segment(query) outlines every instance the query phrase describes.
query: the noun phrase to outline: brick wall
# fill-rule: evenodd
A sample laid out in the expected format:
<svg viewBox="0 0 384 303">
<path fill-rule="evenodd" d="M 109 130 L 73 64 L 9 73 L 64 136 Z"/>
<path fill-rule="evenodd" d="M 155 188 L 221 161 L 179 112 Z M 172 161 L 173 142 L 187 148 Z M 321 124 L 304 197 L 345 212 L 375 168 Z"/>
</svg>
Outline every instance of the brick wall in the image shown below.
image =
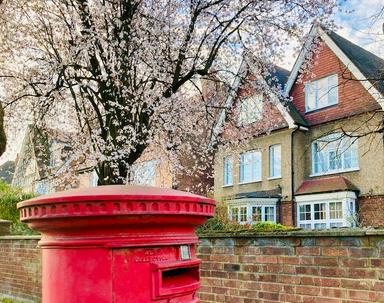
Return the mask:
<svg viewBox="0 0 384 303">
<path fill-rule="evenodd" d="M 375 226 L 375 227 L 379 226 L 384 227 L 384 215 L 383 217 L 384 209 L 384 196 L 362 196 L 364 197 L 359 197 L 358 201 L 359 213 L 359 219 L 363 226 Z"/>
<path fill-rule="evenodd" d="M 283 302 L 306 303 L 351 303 L 384 302 L 384 230 L 336 230 L 332 231 L 299 231 L 283 234 L 228 236 L 206 236 L 201 238 L 198 255 L 203 261 L 201 267 L 202 286 L 199 293 L 202 303 L 236 302 L 243 303 L 262 303 Z M 41 296 L 41 251 L 37 247 L 38 237 L 0 237 L 0 297 L 8 296 L 39 303 Z"/>
<path fill-rule="evenodd" d="M 328 46 L 324 45 L 320 51 L 319 56 L 311 70 L 311 74 L 303 76 L 303 82 L 296 82 L 293 86 L 290 93 L 293 99 L 293 104 L 310 124 L 314 125 L 355 115 L 360 113 L 378 109 L 379 105 L 366 90 L 359 81 L 354 78 L 346 66 L 342 63 Z M 308 81 L 319 79 L 337 73 L 338 79 L 339 101 L 337 105 L 306 114 L 305 111 L 305 101 L 304 84 Z"/>
<path fill-rule="evenodd" d="M 37 244 L 39 237 L 33 236 L 29 237 L 13 236 L 2 236 L 0 240 L 0 298 L 5 297 L 12 297 L 17 299 L 28 300 L 34 302 L 39 302 L 41 297 L 41 254 L 40 249 L 37 248 Z"/>
<path fill-rule="evenodd" d="M 201 303 L 226 302 L 252 303 L 259 302 L 267 303 L 278 302 L 313 303 L 347 303 L 384 302 L 384 231 L 365 231 L 341 230 L 324 232 L 294 232 L 289 236 L 285 235 L 265 236 L 255 235 L 232 237 L 202 237 L 199 249 L 199 257 L 203 259 L 201 274 L 202 278 L 202 286 L 200 292 Z"/>
</svg>

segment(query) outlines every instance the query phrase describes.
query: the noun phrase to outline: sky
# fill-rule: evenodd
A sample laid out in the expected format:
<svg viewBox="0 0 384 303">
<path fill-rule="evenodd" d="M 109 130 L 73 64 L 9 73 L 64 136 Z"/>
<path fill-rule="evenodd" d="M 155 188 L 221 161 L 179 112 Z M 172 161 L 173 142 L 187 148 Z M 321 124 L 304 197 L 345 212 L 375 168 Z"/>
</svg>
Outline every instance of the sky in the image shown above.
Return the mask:
<svg viewBox="0 0 384 303">
<path fill-rule="evenodd" d="M 338 0 L 341 11 L 335 14 L 334 18 L 337 25 L 338 26 L 337 33 L 373 53 L 384 59 L 384 0 Z M 17 154 L 20 149 L 24 132 L 21 130 L 17 137 L 19 138 L 12 140 L 11 146 L 0 159 L 0 164 L 1 164 L 9 160 L 14 160 Z M 287 54 L 283 62 L 278 63 L 290 71 L 295 61 L 297 55 L 294 51 L 294 45 L 287 48 Z"/>
</svg>

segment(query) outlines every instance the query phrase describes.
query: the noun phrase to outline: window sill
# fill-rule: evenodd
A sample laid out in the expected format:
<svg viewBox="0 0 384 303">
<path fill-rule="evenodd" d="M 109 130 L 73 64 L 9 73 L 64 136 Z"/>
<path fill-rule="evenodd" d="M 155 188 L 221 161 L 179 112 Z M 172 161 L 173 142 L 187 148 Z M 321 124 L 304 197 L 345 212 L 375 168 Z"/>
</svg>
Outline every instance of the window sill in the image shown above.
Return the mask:
<svg viewBox="0 0 384 303">
<path fill-rule="evenodd" d="M 310 174 L 309 177 L 315 177 L 328 175 L 332 175 L 336 174 L 352 172 L 358 171 L 361 169 L 359 168 L 350 168 L 352 169 L 347 169 L 343 170 L 333 171 L 321 173 Z"/>
<path fill-rule="evenodd" d="M 222 188 L 226 188 L 233 187 L 233 184 L 226 184 L 228 185 L 223 185 Z"/>
<path fill-rule="evenodd" d="M 306 108 L 305 113 L 306 114 L 310 114 L 314 113 L 327 109 L 337 106 L 340 103 L 336 102 L 338 103 L 331 104 L 323 107 L 320 107 L 315 109 L 307 110 Z"/>
<path fill-rule="evenodd" d="M 255 181 L 240 182 L 237 184 L 242 185 L 243 185 L 255 183 L 259 183 L 263 181 L 261 180 L 253 180 Z"/>
<path fill-rule="evenodd" d="M 270 177 L 266 180 L 273 180 L 282 179 L 282 176 L 278 176 L 274 177 Z"/>
</svg>

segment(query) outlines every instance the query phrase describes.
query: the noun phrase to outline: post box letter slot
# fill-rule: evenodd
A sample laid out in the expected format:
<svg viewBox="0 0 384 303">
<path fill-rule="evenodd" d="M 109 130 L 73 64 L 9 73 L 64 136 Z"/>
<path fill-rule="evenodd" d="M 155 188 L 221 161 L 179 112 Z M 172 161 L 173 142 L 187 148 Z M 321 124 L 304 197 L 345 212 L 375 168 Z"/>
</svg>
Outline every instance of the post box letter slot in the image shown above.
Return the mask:
<svg viewBox="0 0 384 303">
<path fill-rule="evenodd" d="M 192 261 L 170 263 L 166 264 L 153 264 L 154 270 L 154 277 L 153 281 L 154 285 L 154 297 L 157 298 L 165 296 L 174 295 L 192 292 L 196 290 L 199 286 L 199 268 L 200 260 L 190 260 Z"/>
</svg>

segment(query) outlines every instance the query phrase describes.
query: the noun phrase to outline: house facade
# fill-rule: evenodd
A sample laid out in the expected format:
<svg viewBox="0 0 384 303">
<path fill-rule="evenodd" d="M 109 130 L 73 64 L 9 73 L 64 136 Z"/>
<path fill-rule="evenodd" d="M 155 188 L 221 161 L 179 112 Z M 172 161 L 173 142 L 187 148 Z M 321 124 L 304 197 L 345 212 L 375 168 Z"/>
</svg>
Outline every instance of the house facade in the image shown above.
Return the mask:
<svg viewBox="0 0 384 303">
<path fill-rule="evenodd" d="M 229 217 L 241 223 L 264 221 L 271 221 L 311 229 L 359 226 L 384 226 L 384 219 L 381 214 L 384 209 L 384 145 L 382 133 L 374 133 L 382 124 L 384 103 L 383 93 L 383 80 L 384 61 L 333 32 L 314 26 L 291 72 L 284 73 L 284 94 L 293 100 L 283 107 L 280 102 L 264 102 L 264 108 L 256 104 L 249 106 L 249 99 L 258 99 L 257 90 L 249 93 L 249 89 L 240 85 L 232 107 L 237 108 L 237 120 L 243 120 L 242 115 L 249 119 L 241 129 L 255 129 L 255 135 L 244 144 L 231 144 L 220 147 L 215 157 L 215 198 L 228 204 Z M 301 70 L 311 48 L 317 42 L 317 56 L 311 65 L 310 72 Z M 224 138 L 230 126 L 223 124 L 221 133 Z M 270 126 L 267 121 L 281 121 Z"/>
</svg>

